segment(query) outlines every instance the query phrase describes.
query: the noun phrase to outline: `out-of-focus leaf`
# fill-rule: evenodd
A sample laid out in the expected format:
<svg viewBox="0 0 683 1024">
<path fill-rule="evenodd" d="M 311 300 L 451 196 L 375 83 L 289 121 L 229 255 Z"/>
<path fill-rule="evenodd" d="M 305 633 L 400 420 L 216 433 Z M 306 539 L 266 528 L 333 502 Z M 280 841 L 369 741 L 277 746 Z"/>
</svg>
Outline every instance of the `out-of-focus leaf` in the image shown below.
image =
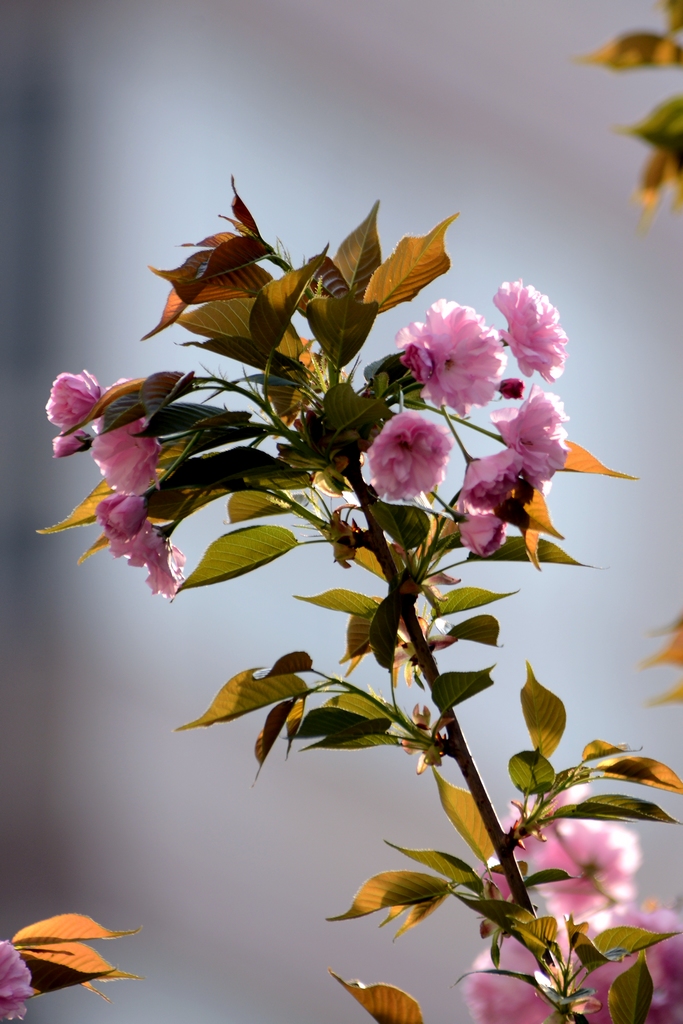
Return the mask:
<svg viewBox="0 0 683 1024">
<path fill-rule="evenodd" d="M 477 858 L 485 863 L 495 852 L 492 842 L 486 831 L 482 818 L 471 794 L 466 790 L 448 783 L 434 768 L 434 775 L 436 779 L 443 809 L 456 830 L 470 847 Z"/>
<path fill-rule="evenodd" d="M 456 214 L 440 223 L 424 237 L 405 236 L 398 244 L 392 255 L 375 270 L 365 291 L 364 300 L 368 302 L 378 302 L 380 313 L 402 302 L 410 301 L 428 284 L 449 270 L 451 263 L 445 248 L 445 232 L 458 215 Z"/>
<path fill-rule="evenodd" d="M 370 627 L 370 619 L 356 615 L 351 615 L 347 627 L 347 645 L 345 654 L 340 661 L 340 665 L 350 660 L 351 664 L 347 673 L 347 677 L 355 669 L 365 655 L 371 651 L 369 639 Z"/>
<path fill-rule="evenodd" d="M 420 1007 L 416 1000 L 405 992 L 391 985 L 381 984 L 366 986 L 357 981 L 347 982 L 330 970 L 330 974 L 354 997 L 379 1024 L 423 1024 L 423 1019 Z"/>
<path fill-rule="evenodd" d="M 474 587 L 460 587 L 450 592 L 443 601 L 439 602 L 438 611 L 440 616 L 450 615 L 494 602 L 513 595 L 518 592 L 498 593 Z"/>
<path fill-rule="evenodd" d="M 513 756 L 509 762 L 509 774 L 514 786 L 524 794 L 542 794 L 548 792 L 552 787 L 555 780 L 555 773 L 550 762 L 537 750 L 532 751 L 524 751 Z"/>
<path fill-rule="evenodd" d="M 94 489 L 72 512 L 66 519 L 50 527 L 36 531 L 40 534 L 50 534 L 80 526 L 90 525 L 96 522 L 95 510 L 98 504 L 105 498 L 114 493 L 111 487 L 107 484 L 106 480 L 102 480 Z"/>
<path fill-rule="evenodd" d="M 667 17 L 669 30 L 671 33 L 676 32 L 683 28 L 683 0 L 660 0 L 659 6 L 665 11 Z"/>
<path fill-rule="evenodd" d="M 612 983 L 608 996 L 609 1013 L 614 1024 L 644 1024 L 648 1016 L 653 994 L 653 983 L 646 962 L 645 953 L 641 951 L 636 962 L 629 969 L 618 975 Z"/>
<path fill-rule="evenodd" d="M 462 884 L 476 892 L 482 892 L 482 882 L 479 876 L 467 863 L 452 855 L 433 850 L 407 849 L 389 842 L 385 841 L 391 847 L 398 850 L 408 857 L 449 878 L 457 884 Z"/>
<path fill-rule="evenodd" d="M 289 511 L 289 506 L 272 495 L 257 491 L 243 491 L 232 495 L 227 504 L 228 517 L 231 524 L 242 522 L 254 518 L 283 514 Z"/>
<path fill-rule="evenodd" d="M 443 712 L 456 705 L 474 696 L 494 684 L 490 674 L 494 666 L 482 670 L 466 672 L 453 671 L 440 674 L 433 683 L 432 690 L 432 697 L 439 710 Z"/>
<path fill-rule="evenodd" d="M 294 595 L 295 599 L 325 608 L 338 611 L 368 619 L 372 619 L 377 611 L 378 603 L 374 598 L 355 592 L 339 588 L 335 588 L 316 596 L 308 597 Z"/>
<path fill-rule="evenodd" d="M 499 549 L 484 559 L 472 552 L 468 556 L 467 561 L 519 561 L 526 562 L 528 558 L 524 537 L 509 537 Z M 556 545 L 551 542 L 542 539 L 538 541 L 537 556 L 539 562 L 571 565 L 585 567 L 583 563 L 578 562 Z"/>
<path fill-rule="evenodd" d="M 384 668 L 393 669 L 395 649 L 400 616 L 400 609 L 401 603 L 398 591 L 394 591 L 387 596 L 376 609 L 370 628 L 369 637 L 370 645 L 377 661 Z"/>
<path fill-rule="evenodd" d="M 527 888 L 562 881 L 570 880 L 572 877 L 568 872 L 562 869 L 550 868 L 533 873 L 525 878 L 525 884 Z"/>
<path fill-rule="evenodd" d="M 490 615 L 478 615 L 459 623 L 448 631 L 448 635 L 455 637 L 460 640 L 466 640 L 492 646 L 498 646 L 498 641 L 500 625 L 497 619 Z"/>
<path fill-rule="evenodd" d="M 405 906 L 431 899 L 437 896 L 444 896 L 450 894 L 450 886 L 444 879 L 418 872 L 398 870 L 384 872 L 374 876 L 364 883 L 355 895 L 351 908 L 344 914 L 326 919 L 330 921 L 345 920 L 364 916 L 381 909 L 396 906 Z"/>
<path fill-rule="evenodd" d="M 544 757 L 550 757 L 560 743 L 566 724 L 566 712 L 562 701 L 537 681 L 529 663 L 527 661 L 527 680 L 520 694 L 524 718 L 533 744 Z"/>
<path fill-rule="evenodd" d="M 187 308 L 187 304 L 179 297 L 174 288 L 172 288 L 169 294 L 159 322 L 153 329 L 143 336 L 142 341 L 147 340 L 178 320 L 183 311 Z"/>
<path fill-rule="evenodd" d="M 260 769 L 282 730 L 295 703 L 295 699 L 290 699 L 275 706 L 268 714 L 264 726 L 256 740 L 255 749 L 255 754 Z"/>
<path fill-rule="evenodd" d="M 381 265 L 381 248 L 376 223 L 379 201 L 377 201 L 367 217 L 341 244 L 334 258 L 334 264 L 339 268 L 349 289 L 355 288 L 358 296 L 361 299 L 374 272 Z"/>
<path fill-rule="evenodd" d="M 680 681 L 676 686 L 662 694 L 647 701 L 647 706 L 656 706 L 675 703 L 683 703 L 683 681 Z"/>
<path fill-rule="evenodd" d="M 382 501 L 377 501 L 372 508 L 372 514 L 382 528 L 386 532 L 405 549 L 409 550 L 420 546 L 427 538 L 430 527 L 430 519 L 426 512 L 414 506 L 388 504 Z"/>
<path fill-rule="evenodd" d="M 683 61 L 683 52 L 673 39 L 649 33 L 635 33 L 616 38 L 598 50 L 580 59 L 583 63 L 601 64 L 614 70 L 628 70 L 641 67 L 680 65 Z"/>
<path fill-rule="evenodd" d="M 294 697 L 300 697 L 309 691 L 306 683 L 294 673 L 275 674 L 261 678 L 255 678 L 256 669 L 251 669 L 237 674 L 221 689 L 206 712 L 198 719 L 179 727 L 176 731 L 208 726 L 221 722 L 228 722 L 254 710 Z"/>
<path fill-rule="evenodd" d="M 368 720 L 365 716 L 336 707 L 323 707 L 315 708 L 308 713 L 302 723 L 297 733 L 297 738 L 306 739 L 324 736 L 329 736 Z"/>
<path fill-rule="evenodd" d="M 613 745 L 606 741 L 598 739 L 586 745 L 583 751 L 581 760 L 584 762 L 608 756 L 614 754 L 620 754 L 627 750 L 626 744 L 618 745 Z"/>
<path fill-rule="evenodd" d="M 266 356 L 280 344 L 292 317 L 303 297 L 312 278 L 323 262 L 324 252 L 310 261 L 301 268 L 290 272 L 266 285 L 259 293 L 251 311 L 249 325 L 251 338 Z"/>
<path fill-rule="evenodd" d="M 357 300 L 355 291 L 351 291 L 340 298 L 330 297 L 311 299 L 307 306 L 306 315 L 317 340 L 333 366 L 342 367 L 349 363 L 361 349 L 371 330 L 378 311 L 377 303 L 364 303 Z"/>
<path fill-rule="evenodd" d="M 113 939 L 138 933 L 140 929 L 116 931 L 105 928 L 88 916 L 77 914 L 63 914 L 36 922 L 19 930 L 11 940 L 14 947 L 46 945 L 58 943 L 100 939 Z"/>
<path fill-rule="evenodd" d="M 380 399 L 366 399 L 359 396 L 348 383 L 341 383 L 329 389 L 324 398 L 323 403 L 326 418 L 330 426 L 336 430 L 357 429 L 369 424 L 374 424 L 382 420 L 390 418 L 392 414 L 384 401 Z"/>
<path fill-rule="evenodd" d="M 280 526 L 252 526 L 242 528 L 219 538 L 208 547 L 196 569 L 192 572 L 180 589 L 185 590 L 229 580 L 265 565 L 297 546 L 298 542 L 292 532 Z"/>
<path fill-rule="evenodd" d="M 305 711 L 305 696 L 295 699 L 292 709 L 287 718 L 286 725 L 288 744 L 287 753 L 288 755 L 293 741 L 296 737 Z"/>
<path fill-rule="evenodd" d="M 301 749 L 305 750 L 318 749 L 363 749 L 374 746 L 383 745 L 399 745 L 400 739 L 387 733 L 392 721 L 387 717 L 368 719 L 329 735 L 317 742 Z"/>
<path fill-rule="evenodd" d="M 637 477 L 609 469 L 588 451 L 573 442 L 568 441 L 569 453 L 563 470 L 581 473 L 597 474 L 636 481 Z"/>
<path fill-rule="evenodd" d="M 683 782 L 672 769 L 653 759 L 636 756 L 614 757 L 600 762 L 595 769 L 604 773 L 606 777 L 637 783 L 678 793 L 683 793 Z"/>
<path fill-rule="evenodd" d="M 678 153 L 683 151 L 683 96 L 675 96 L 654 109 L 644 120 L 635 125 L 619 129 L 620 131 L 637 136 L 658 148 Z"/>
<path fill-rule="evenodd" d="M 676 819 L 655 804 L 634 797 L 617 794 L 610 795 L 600 794 L 589 798 L 578 804 L 570 804 L 557 808 L 553 816 L 591 820 L 656 821 L 667 823 L 677 823 Z"/>
<path fill-rule="evenodd" d="M 600 932 L 593 940 L 594 944 L 598 950 L 610 959 L 617 959 L 614 954 L 619 953 L 619 959 L 628 954 L 649 948 L 678 934 L 680 932 L 661 933 L 633 926 L 618 926 Z"/>
<path fill-rule="evenodd" d="M 513 932 L 519 924 L 527 925 L 535 920 L 534 915 L 524 908 L 504 900 L 484 899 L 476 899 L 456 893 L 456 897 L 471 909 L 492 921 L 506 932 Z"/>
<path fill-rule="evenodd" d="M 661 664 L 683 665 L 683 628 L 677 628 L 662 650 L 641 663 L 640 668 L 646 668 Z"/>
</svg>

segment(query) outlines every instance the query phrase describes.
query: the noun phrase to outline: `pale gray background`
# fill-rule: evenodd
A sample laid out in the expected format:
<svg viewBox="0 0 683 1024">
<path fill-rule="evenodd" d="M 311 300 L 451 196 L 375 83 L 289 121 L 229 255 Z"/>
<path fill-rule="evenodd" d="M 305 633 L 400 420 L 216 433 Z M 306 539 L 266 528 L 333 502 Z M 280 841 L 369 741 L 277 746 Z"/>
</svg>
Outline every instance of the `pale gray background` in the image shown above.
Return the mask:
<svg viewBox="0 0 683 1024">
<path fill-rule="evenodd" d="M 622 0 L 345 0 L 118 0 L 3 3 L 0 93 L 3 137 L 0 198 L 2 221 L 2 573 L 2 936 L 28 921 L 66 910 L 84 911 L 118 929 L 143 924 L 143 935 L 106 948 L 121 966 L 147 975 L 147 982 L 111 985 L 112 1008 L 79 990 L 32 1003 L 30 1019 L 58 1024 L 178 1021 L 298 1024 L 360 1022 L 365 1016 L 325 973 L 328 964 L 345 976 L 398 983 L 422 999 L 427 1024 L 469 1019 L 453 983 L 480 945 L 470 916 L 451 905 L 395 945 L 374 919 L 327 925 L 369 873 L 401 864 L 381 839 L 464 851 L 439 809 L 431 779 L 415 777 L 415 761 L 390 752 L 273 756 L 253 790 L 255 718 L 205 732 L 173 735 L 171 728 L 197 715 L 231 673 L 303 646 L 331 669 L 341 654 L 343 618 L 293 602 L 288 594 L 339 585 L 373 588 L 361 570 L 337 570 L 322 547 L 296 553 L 249 578 L 182 596 L 172 605 L 150 597 L 142 574 L 101 555 L 76 568 L 92 530 L 47 539 L 32 532 L 62 517 L 98 479 L 88 457 L 53 463 L 43 405 L 56 372 L 89 368 L 101 381 L 196 365 L 192 351 L 176 348 L 178 328 L 142 345 L 137 341 L 156 321 L 167 290 L 144 266 L 175 266 L 184 251 L 173 247 L 219 228 L 216 214 L 229 212 L 231 171 L 268 238 L 279 234 L 298 257 L 338 243 L 379 197 L 385 251 L 406 231 L 421 233 L 456 209 L 463 214 L 448 236 L 454 269 L 413 304 L 391 312 L 375 331 L 372 354 L 389 352 L 395 330 L 443 295 L 494 315 L 491 297 L 501 281 L 521 276 L 552 296 L 571 340 L 568 370 L 557 387 L 571 416 L 570 436 L 642 482 L 562 477 L 553 487 L 551 506 L 569 552 L 607 570 L 481 566 L 466 579 L 523 593 L 498 607 L 503 629 L 495 687 L 462 712 L 468 733 L 496 799 L 509 799 L 506 759 L 526 742 L 518 701 L 525 657 L 567 704 L 570 724 L 557 758 L 570 760 L 594 736 L 629 742 L 683 770 L 679 738 L 683 708 L 643 710 L 644 699 L 676 681 L 672 670 L 638 676 L 635 665 L 654 648 L 645 631 L 669 621 L 683 604 L 680 468 L 682 222 L 665 213 L 643 239 L 629 198 L 646 150 L 609 127 L 634 121 L 680 85 L 677 74 L 649 72 L 619 77 L 571 61 L 621 30 L 659 24 L 648 3 Z M 671 898 L 683 891 L 681 830 L 642 829 L 648 860 L 641 893 Z M 178 538 L 192 565 L 223 524 L 220 503 L 184 526 Z M 494 659 L 474 645 L 443 658 L 446 666 L 478 667 Z M 381 681 L 370 663 L 355 678 Z M 300 582 L 315 565 L 316 584 Z"/>
</svg>

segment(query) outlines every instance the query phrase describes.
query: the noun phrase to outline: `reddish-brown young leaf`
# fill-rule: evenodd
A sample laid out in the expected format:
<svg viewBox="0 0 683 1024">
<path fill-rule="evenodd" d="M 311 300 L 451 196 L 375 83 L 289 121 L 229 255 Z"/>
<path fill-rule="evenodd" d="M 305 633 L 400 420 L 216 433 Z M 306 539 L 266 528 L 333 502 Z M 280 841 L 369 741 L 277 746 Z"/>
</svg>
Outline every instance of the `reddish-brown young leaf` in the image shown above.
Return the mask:
<svg viewBox="0 0 683 1024">
<path fill-rule="evenodd" d="M 174 288 L 172 288 L 167 299 L 160 321 L 150 332 L 143 336 L 142 340 L 147 340 L 175 322 L 187 307 L 187 304 L 178 295 Z"/>
<path fill-rule="evenodd" d="M 311 657 L 305 652 L 293 652 L 279 658 L 267 674 L 267 676 L 274 676 L 312 670 L 313 664 Z"/>
<path fill-rule="evenodd" d="M 123 397 L 137 394 L 146 378 L 137 378 L 114 385 L 105 392 L 83 420 L 73 428 L 66 433 L 71 433 L 75 430 L 100 417 L 112 403 Z"/>
<path fill-rule="evenodd" d="M 259 771 L 281 732 L 296 702 L 296 699 L 290 699 L 275 706 L 268 714 L 264 726 L 256 740 L 255 749 L 255 755 L 259 765 Z"/>
<path fill-rule="evenodd" d="M 209 236 L 196 243 L 183 243 L 180 247 L 207 248 L 214 248 L 235 236 L 234 232 L 219 232 Z"/>
<path fill-rule="evenodd" d="M 331 296 L 339 298 L 348 293 L 349 288 L 341 272 L 332 259 L 326 256 L 321 267 L 319 272 L 315 276 L 314 281 L 320 281 L 323 287 Z"/>
<path fill-rule="evenodd" d="M 231 176 L 231 183 L 234 195 L 232 202 L 232 209 L 233 215 L 238 224 L 243 226 L 256 235 L 260 237 L 260 233 L 257 225 L 251 213 L 237 192 L 235 186 L 235 181 L 234 176 Z"/>
</svg>

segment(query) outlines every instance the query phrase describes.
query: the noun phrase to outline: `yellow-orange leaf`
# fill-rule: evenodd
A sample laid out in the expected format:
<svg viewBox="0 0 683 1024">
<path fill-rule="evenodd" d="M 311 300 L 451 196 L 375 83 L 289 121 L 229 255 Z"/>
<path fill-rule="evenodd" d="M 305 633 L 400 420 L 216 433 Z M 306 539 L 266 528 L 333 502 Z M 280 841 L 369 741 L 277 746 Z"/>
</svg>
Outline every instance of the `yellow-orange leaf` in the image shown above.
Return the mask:
<svg viewBox="0 0 683 1024">
<path fill-rule="evenodd" d="M 524 505 L 524 509 L 530 518 L 529 529 L 536 532 L 543 532 L 551 535 L 559 539 L 565 539 L 555 528 L 552 522 L 549 510 L 543 494 L 539 490 L 534 490 L 532 498 L 529 502 Z"/>
<path fill-rule="evenodd" d="M 364 302 L 377 301 L 380 313 L 402 302 L 410 301 L 429 283 L 450 269 L 450 259 L 445 249 L 445 231 L 459 214 L 455 214 L 443 221 L 424 237 L 407 236 L 401 239 L 391 256 L 374 271 L 364 295 Z"/>
<path fill-rule="evenodd" d="M 481 815 L 470 792 L 447 782 L 434 768 L 433 770 L 439 790 L 439 794 L 444 811 L 455 828 L 461 836 L 465 840 L 479 860 L 486 862 L 495 852 L 492 842 L 487 832 Z"/>
<path fill-rule="evenodd" d="M 416 1000 L 405 992 L 393 986 L 384 984 L 378 984 L 367 986 L 358 981 L 347 982 L 337 975 L 330 968 L 330 973 L 366 1010 L 379 1024 L 423 1024 L 423 1019 L 420 1007 Z"/>
<path fill-rule="evenodd" d="M 657 761 L 646 757 L 628 756 L 630 757 L 615 757 L 604 760 L 596 766 L 596 770 L 604 772 L 606 776 L 650 786 L 678 793 L 683 793 L 683 782 L 671 768 Z"/>
<path fill-rule="evenodd" d="M 50 527 L 36 531 L 41 534 L 51 534 L 79 526 L 90 525 L 96 521 L 95 510 L 100 501 L 114 492 L 104 479 L 97 486 L 72 512 L 66 519 Z"/>
<path fill-rule="evenodd" d="M 571 441 L 567 441 L 569 452 L 563 470 L 581 473 L 598 474 L 630 480 L 637 480 L 637 477 L 609 469 L 588 451 Z"/>
<path fill-rule="evenodd" d="M 19 930 L 11 940 L 14 946 L 29 945 L 42 945 L 56 943 L 100 939 L 111 939 L 139 933 L 140 929 L 121 931 L 112 931 L 99 924 L 88 916 L 76 914 L 63 914 L 37 922 Z"/>
<path fill-rule="evenodd" d="M 79 558 L 77 564 L 80 565 L 84 563 L 87 559 L 99 551 L 106 549 L 109 545 L 109 540 L 103 532 L 97 539 Z"/>
<path fill-rule="evenodd" d="M 678 684 L 668 691 L 648 701 L 648 706 L 655 706 L 674 703 L 683 703 L 683 679 Z"/>
<path fill-rule="evenodd" d="M 677 630 L 673 635 L 668 643 L 661 651 L 642 662 L 640 668 L 646 668 L 661 664 L 666 664 L 683 665 L 683 628 Z"/>
</svg>

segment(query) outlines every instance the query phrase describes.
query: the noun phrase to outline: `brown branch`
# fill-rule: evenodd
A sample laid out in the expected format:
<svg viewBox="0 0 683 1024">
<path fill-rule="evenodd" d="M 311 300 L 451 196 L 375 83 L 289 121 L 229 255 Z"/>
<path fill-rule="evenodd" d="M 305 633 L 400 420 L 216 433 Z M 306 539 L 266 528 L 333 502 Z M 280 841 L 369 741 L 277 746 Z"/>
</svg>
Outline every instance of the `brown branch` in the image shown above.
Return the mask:
<svg viewBox="0 0 683 1024">
<path fill-rule="evenodd" d="M 534 909 L 513 852 L 513 845 L 502 827 L 458 721 L 454 714 L 447 726 L 448 744 L 445 752 L 455 760 L 474 799 L 509 885 L 514 902 L 534 914 Z M 372 514 L 372 505 L 377 499 L 363 478 L 361 473 L 359 452 L 350 446 L 346 452 L 350 461 L 344 472 L 355 492 L 367 520 L 369 545 L 376 556 L 388 581 L 393 579 L 397 571 L 383 531 Z M 430 688 L 439 674 L 439 669 L 422 630 L 415 611 L 416 595 L 404 594 L 401 600 L 402 616 L 415 651 L 415 658 Z"/>
</svg>

